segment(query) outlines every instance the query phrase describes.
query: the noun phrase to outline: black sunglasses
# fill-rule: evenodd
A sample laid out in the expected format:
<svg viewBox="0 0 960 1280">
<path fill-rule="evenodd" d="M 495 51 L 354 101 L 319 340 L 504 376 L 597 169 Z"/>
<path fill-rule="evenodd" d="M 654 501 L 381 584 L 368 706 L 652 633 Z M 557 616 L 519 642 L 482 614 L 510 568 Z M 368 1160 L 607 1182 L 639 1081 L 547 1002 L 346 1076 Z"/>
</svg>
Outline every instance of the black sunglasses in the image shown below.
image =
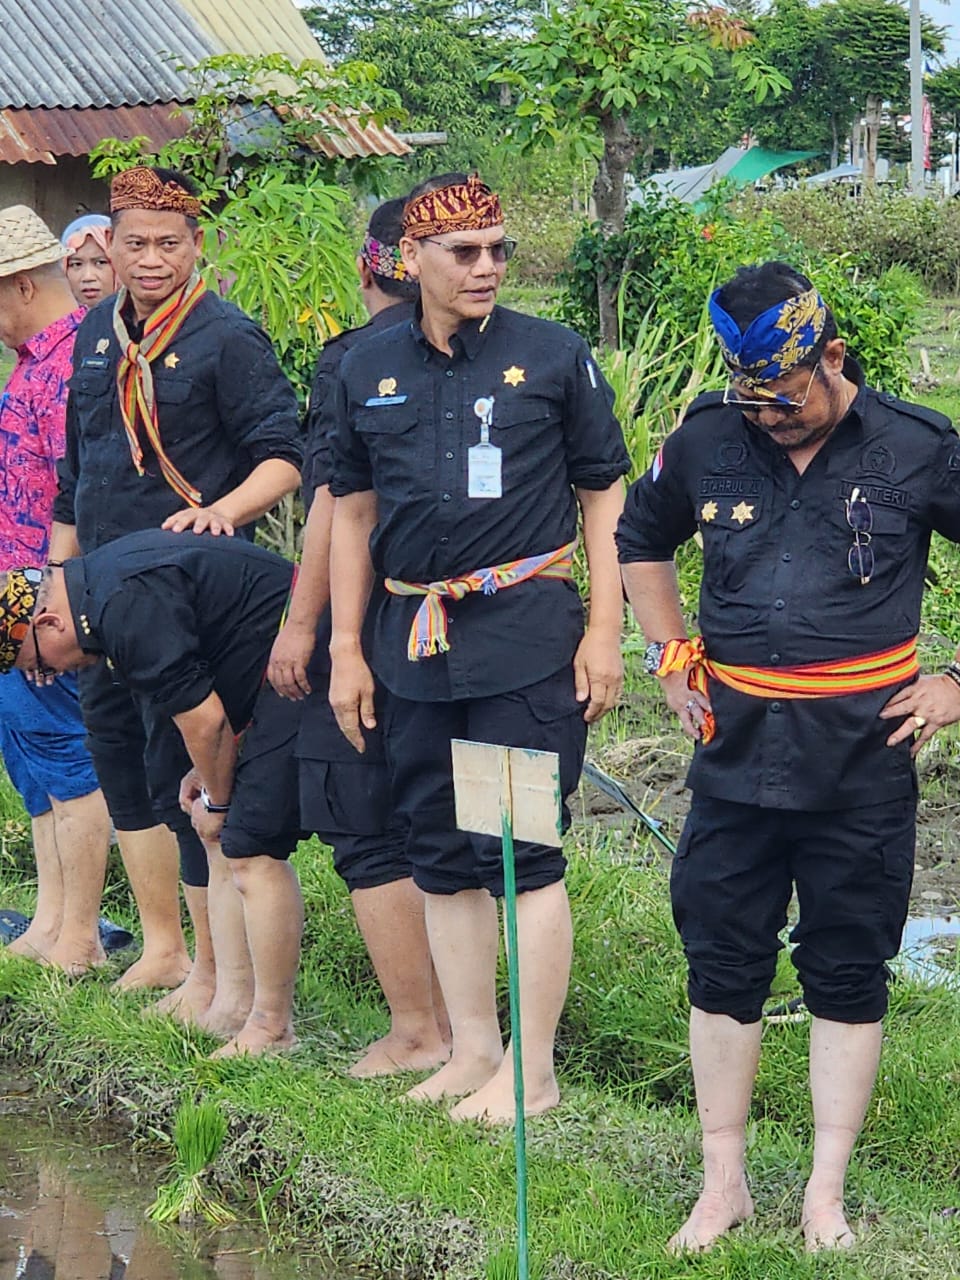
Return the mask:
<svg viewBox="0 0 960 1280">
<path fill-rule="evenodd" d="M 854 487 L 849 499 L 845 500 L 846 518 L 848 525 L 853 532 L 854 540 L 848 552 L 848 569 L 853 576 L 859 578 L 861 585 L 868 585 L 875 570 L 875 559 L 871 541 L 871 533 L 873 520 L 871 508 L 858 487 Z"/>
<path fill-rule="evenodd" d="M 517 246 L 517 240 L 506 238 L 488 245 L 460 244 L 446 244 L 432 237 L 424 237 L 422 242 L 431 243 L 452 254 L 457 265 L 467 267 L 476 264 L 484 250 L 488 250 L 495 265 L 500 265 L 510 260 Z"/>
</svg>

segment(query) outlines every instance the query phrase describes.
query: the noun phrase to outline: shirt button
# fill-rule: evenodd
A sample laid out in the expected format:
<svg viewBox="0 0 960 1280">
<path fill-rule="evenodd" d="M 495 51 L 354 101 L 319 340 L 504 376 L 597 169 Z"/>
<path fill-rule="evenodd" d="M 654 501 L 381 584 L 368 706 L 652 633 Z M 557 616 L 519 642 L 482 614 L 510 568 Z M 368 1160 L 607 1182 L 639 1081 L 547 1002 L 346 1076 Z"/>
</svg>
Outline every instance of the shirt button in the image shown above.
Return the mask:
<svg viewBox="0 0 960 1280">
<path fill-rule="evenodd" d="M 449 540 L 449 536 L 443 536 L 439 538 L 440 545 L 444 545 L 448 544 Z"/>
<path fill-rule="evenodd" d="M 449 460 L 453 459 L 455 455 L 452 451 L 446 451 L 445 457 Z"/>
<path fill-rule="evenodd" d="M 109 483 L 108 477 L 103 477 L 101 480 L 101 487 L 107 487 Z"/>
<path fill-rule="evenodd" d="M 790 506 L 794 511 L 800 508 L 801 504 L 800 500 L 795 498 L 790 502 Z"/>
<path fill-rule="evenodd" d="M 446 420 L 453 420 L 455 414 L 451 411 L 446 411 L 444 416 Z"/>
<path fill-rule="evenodd" d="M 772 665 L 780 664 L 781 659 L 781 655 L 778 653 L 774 653 L 770 655 L 770 661 Z"/>
<path fill-rule="evenodd" d="M 775 701 L 771 702 L 769 708 L 772 713 L 779 713 L 781 710 L 781 703 Z"/>
<path fill-rule="evenodd" d="M 785 601 L 782 599 L 777 599 L 774 603 L 774 607 L 779 610 L 785 608 Z"/>
<path fill-rule="evenodd" d="M 790 562 L 792 558 L 791 553 L 787 552 L 782 555 L 782 561 L 786 563 Z"/>
<path fill-rule="evenodd" d="M 454 372 L 452 369 L 448 369 L 444 372 L 446 377 L 450 378 L 454 376 Z"/>
<path fill-rule="evenodd" d="M 446 502 L 450 501 L 452 495 L 449 493 L 444 493 L 442 496 L 442 501 Z"/>
</svg>

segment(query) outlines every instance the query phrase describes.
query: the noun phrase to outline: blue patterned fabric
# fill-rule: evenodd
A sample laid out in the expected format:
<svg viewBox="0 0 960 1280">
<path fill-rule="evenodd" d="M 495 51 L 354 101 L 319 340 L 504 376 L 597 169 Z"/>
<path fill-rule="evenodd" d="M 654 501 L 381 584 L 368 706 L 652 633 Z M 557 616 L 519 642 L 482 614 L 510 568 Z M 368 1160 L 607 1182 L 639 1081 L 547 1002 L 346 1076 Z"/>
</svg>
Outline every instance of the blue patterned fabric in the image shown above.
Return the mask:
<svg viewBox="0 0 960 1280">
<path fill-rule="evenodd" d="M 812 288 L 776 304 L 757 316 L 743 333 L 734 319 L 724 309 L 718 300 L 721 290 L 714 291 L 709 300 L 709 314 L 719 342 L 724 361 L 740 382 L 753 387 L 780 378 L 798 366 L 816 345 L 823 331 L 827 312 L 825 304 L 816 289 Z"/>
</svg>

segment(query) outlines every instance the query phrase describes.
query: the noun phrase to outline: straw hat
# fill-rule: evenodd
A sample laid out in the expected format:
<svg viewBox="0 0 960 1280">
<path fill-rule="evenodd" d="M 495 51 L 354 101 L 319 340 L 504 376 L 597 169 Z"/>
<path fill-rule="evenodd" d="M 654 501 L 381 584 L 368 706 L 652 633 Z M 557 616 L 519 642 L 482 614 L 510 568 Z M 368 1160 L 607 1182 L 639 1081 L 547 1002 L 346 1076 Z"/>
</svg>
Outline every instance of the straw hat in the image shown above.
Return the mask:
<svg viewBox="0 0 960 1280">
<path fill-rule="evenodd" d="M 60 261 L 64 252 L 59 240 L 53 236 L 46 224 L 32 209 L 24 205 L 16 205 L 0 210 L 0 277 L 5 277 L 13 274 Z"/>
</svg>

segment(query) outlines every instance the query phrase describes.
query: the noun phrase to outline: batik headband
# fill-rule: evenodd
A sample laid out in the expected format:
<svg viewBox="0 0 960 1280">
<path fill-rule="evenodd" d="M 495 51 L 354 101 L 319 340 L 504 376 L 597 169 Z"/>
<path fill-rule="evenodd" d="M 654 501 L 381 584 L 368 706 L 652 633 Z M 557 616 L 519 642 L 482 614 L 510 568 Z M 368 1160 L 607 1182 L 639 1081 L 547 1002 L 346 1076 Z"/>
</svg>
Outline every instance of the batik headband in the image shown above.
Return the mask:
<svg viewBox="0 0 960 1280">
<path fill-rule="evenodd" d="M 798 366 L 816 346 L 823 332 L 827 314 L 826 306 L 815 287 L 779 302 L 756 317 L 744 332 L 719 302 L 719 289 L 712 294 L 708 303 L 710 317 L 717 336 L 725 364 L 746 386 L 754 386 L 780 378 Z"/>
<path fill-rule="evenodd" d="M 112 181 L 110 203 L 111 212 L 134 208 L 155 211 L 178 212 L 187 217 L 198 218 L 201 212 L 200 201 L 179 184 L 171 180 L 165 183 L 151 168 L 139 166 L 117 174 Z"/>
<path fill-rule="evenodd" d="M 359 254 L 373 274 L 393 281 L 404 281 L 410 278 L 403 262 L 399 245 L 381 242 L 367 232 Z"/>
<path fill-rule="evenodd" d="M 18 568 L 8 571 L 6 583 L 0 591 L 0 673 L 6 674 L 14 667 L 21 645 L 30 627 L 30 623 L 37 601 L 37 593 L 43 577 L 42 570 L 34 568 Z"/>
<path fill-rule="evenodd" d="M 413 239 L 422 239 L 449 232 L 485 229 L 502 225 L 503 215 L 499 198 L 474 174 L 464 183 L 456 183 L 426 192 L 412 200 L 405 207 L 403 217 L 404 234 Z"/>
</svg>

